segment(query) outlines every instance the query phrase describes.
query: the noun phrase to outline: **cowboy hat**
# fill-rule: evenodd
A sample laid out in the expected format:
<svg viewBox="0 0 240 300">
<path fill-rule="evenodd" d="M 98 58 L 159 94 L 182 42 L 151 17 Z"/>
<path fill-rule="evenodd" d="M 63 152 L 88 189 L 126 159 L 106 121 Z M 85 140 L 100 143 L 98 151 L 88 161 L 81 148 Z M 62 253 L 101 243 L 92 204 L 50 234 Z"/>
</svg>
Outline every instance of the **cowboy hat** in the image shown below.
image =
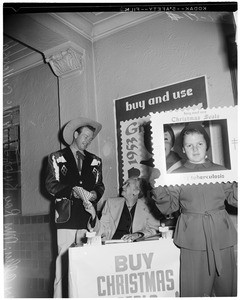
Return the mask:
<svg viewBox="0 0 240 300">
<path fill-rule="evenodd" d="M 65 127 L 63 131 L 63 137 L 66 143 L 70 145 L 72 143 L 73 139 L 73 134 L 79 127 L 86 126 L 91 126 L 96 129 L 95 130 L 93 134 L 93 139 L 95 138 L 100 131 L 102 127 L 103 126 L 99 123 L 90 119 L 82 117 L 79 117 L 68 122 Z"/>
</svg>

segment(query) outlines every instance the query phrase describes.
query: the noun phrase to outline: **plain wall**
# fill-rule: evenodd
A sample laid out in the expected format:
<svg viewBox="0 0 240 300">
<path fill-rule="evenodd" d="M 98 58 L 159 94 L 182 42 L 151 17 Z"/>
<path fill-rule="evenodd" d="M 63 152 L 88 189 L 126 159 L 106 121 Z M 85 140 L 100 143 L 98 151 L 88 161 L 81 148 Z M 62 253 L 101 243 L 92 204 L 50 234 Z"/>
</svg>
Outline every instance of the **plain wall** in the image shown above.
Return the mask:
<svg viewBox="0 0 240 300">
<path fill-rule="evenodd" d="M 57 134 L 59 130 L 59 115 L 58 100 L 57 79 L 51 71 L 48 65 L 43 64 L 37 67 L 8 78 L 7 82 L 12 92 L 3 98 L 4 101 L 3 108 L 8 107 L 20 106 L 20 144 L 21 166 L 21 211 L 23 215 L 34 214 L 40 214 L 41 212 L 49 210 L 49 201 L 45 199 L 41 192 L 41 172 L 43 160 L 48 153 L 50 149 L 59 149 L 60 145 Z"/>
<path fill-rule="evenodd" d="M 61 116 L 63 120 L 63 125 L 68 121 L 73 118 L 80 116 L 88 117 L 96 120 L 97 113 L 96 109 L 95 96 L 95 91 L 93 67 L 94 60 L 93 59 L 94 54 L 93 53 L 92 42 L 72 29 L 56 19 L 45 13 L 38 13 L 29 15 L 35 20 L 51 30 L 51 31 L 64 37 L 65 39 L 74 43 L 78 46 L 83 49 L 84 53 L 83 60 L 83 70 L 80 76 L 75 76 L 64 79 L 59 79 L 63 90 L 66 90 L 66 95 L 66 99 L 60 99 L 61 105 L 66 111 L 65 115 Z M 98 140 L 93 142 L 90 148 L 93 151 L 98 155 Z M 69 13 L 61 13 L 63 17 Z M 74 86 L 75 84 L 75 93 L 79 94 L 74 94 Z M 60 95 L 61 97 L 61 87 L 60 85 Z M 71 103 L 69 103 L 69 98 L 71 99 Z M 68 93 L 69 97 L 67 97 Z"/>
</svg>

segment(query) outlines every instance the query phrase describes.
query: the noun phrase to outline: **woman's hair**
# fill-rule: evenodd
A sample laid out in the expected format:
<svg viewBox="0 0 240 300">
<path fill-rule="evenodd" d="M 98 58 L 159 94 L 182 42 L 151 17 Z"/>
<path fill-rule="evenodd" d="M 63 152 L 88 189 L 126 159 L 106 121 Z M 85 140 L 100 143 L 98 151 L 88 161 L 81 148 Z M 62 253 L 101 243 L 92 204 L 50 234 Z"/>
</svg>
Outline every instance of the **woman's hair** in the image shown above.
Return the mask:
<svg viewBox="0 0 240 300">
<path fill-rule="evenodd" d="M 180 134 L 180 139 L 182 148 L 183 148 L 184 136 L 190 134 L 196 133 L 201 134 L 203 135 L 206 142 L 207 148 L 206 150 L 208 150 L 210 146 L 210 140 L 209 136 L 205 130 L 204 127 L 198 124 L 191 123 L 184 127 Z"/>
<path fill-rule="evenodd" d="M 139 177 L 138 179 L 139 183 L 139 187 L 140 191 L 138 197 L 138 198 L 147 197 L 147 193 L 149 189 L 149 185 L 145 178 L 143 178 Z"/>
<path fill-rule="evenodd" d="M 138 197 L 139 199 L 143 197 L 147 197 L 148 192 L 149 188 L 149 185 L 146 179 L 141 177 L 131 176 L 133 177 L 129 177 L 126 181 L 126 182 L 130 179 L 136 180 L 138 182 L 139 188 L 139 193 Z M 120 196 L 121 194 L 122 186 L 120 189 Z"/>
<path fill-rule="evenodd" d="M 172 148 L 175 142 L 175 136 L 173 130 L 170 125 L 166 124 L 164 124 L 164 132 L 169 132 L 170 136 L 171 136 L 172 146 Z"/>
</svg>

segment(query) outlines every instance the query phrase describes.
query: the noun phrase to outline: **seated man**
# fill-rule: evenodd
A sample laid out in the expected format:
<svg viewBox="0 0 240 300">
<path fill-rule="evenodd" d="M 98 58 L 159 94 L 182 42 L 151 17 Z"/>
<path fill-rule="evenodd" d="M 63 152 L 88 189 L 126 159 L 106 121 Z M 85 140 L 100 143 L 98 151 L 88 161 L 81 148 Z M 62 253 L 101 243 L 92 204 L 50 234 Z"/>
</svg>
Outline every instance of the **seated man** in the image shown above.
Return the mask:
<svg viewBox="0 0 240 300">
<path fill-rule="evenodd" d="M 128 241 L 133 241 L 142 237 L 148 237 L 156 234 L 161 222 L 154 218 L 150 212 L 146 202 L 147 201 L 145 196 L 147 184 L 143 178 L 129 178 L 123 185 L 121 195 L 123 197 L 110 198 L 107 200 L 103 209 L 100 221 L 96 215 L 96 211 L 91 203 L 84 208 L 91 214 L 91 219 L 89 222 L 89 230 L 93 229 L 97 234 L 102 236 L 105 240 L 116 239 L 122 239 Z"/>
</svg>

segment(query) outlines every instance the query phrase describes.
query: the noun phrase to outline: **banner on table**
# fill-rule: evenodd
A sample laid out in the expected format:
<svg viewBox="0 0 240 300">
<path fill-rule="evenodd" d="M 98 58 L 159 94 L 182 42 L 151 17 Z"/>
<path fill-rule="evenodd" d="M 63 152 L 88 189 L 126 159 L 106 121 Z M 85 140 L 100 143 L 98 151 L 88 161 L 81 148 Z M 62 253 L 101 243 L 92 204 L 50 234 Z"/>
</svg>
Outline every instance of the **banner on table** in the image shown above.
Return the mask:
<svg viewBox="0 0 240 300">
<path fill-rule="evenodd" d="M 152 166 L 152 149 L 150 124 L 150 113 L 154 113 L 159 112 L 173 110 L 190 106 L 200 108 L 207 108 L 207 100 L 206 77 L 204 76 L 199 77 L 176 83 L 166 86 L 138 94 L 132 95 L 125 98 L 115 100 L 115 113 L 116 127 L 117 149 L 118 175 L 119 183 L 120 187 L 126 179 L 132 175 L 141 176 L 148 176 Z"/>
<path fill-rule="evenodd" d="M 131 243 L 113 244 L 98 246 L 75 247 L 69 249 L 69 296 L 79 298 L 90 298 L 108 297 L 112 298 L 127 297 L 179 297 L 179 250 L 173 243 L 173 239 L 160 239 L 160 240 Z"/>
</svg>

